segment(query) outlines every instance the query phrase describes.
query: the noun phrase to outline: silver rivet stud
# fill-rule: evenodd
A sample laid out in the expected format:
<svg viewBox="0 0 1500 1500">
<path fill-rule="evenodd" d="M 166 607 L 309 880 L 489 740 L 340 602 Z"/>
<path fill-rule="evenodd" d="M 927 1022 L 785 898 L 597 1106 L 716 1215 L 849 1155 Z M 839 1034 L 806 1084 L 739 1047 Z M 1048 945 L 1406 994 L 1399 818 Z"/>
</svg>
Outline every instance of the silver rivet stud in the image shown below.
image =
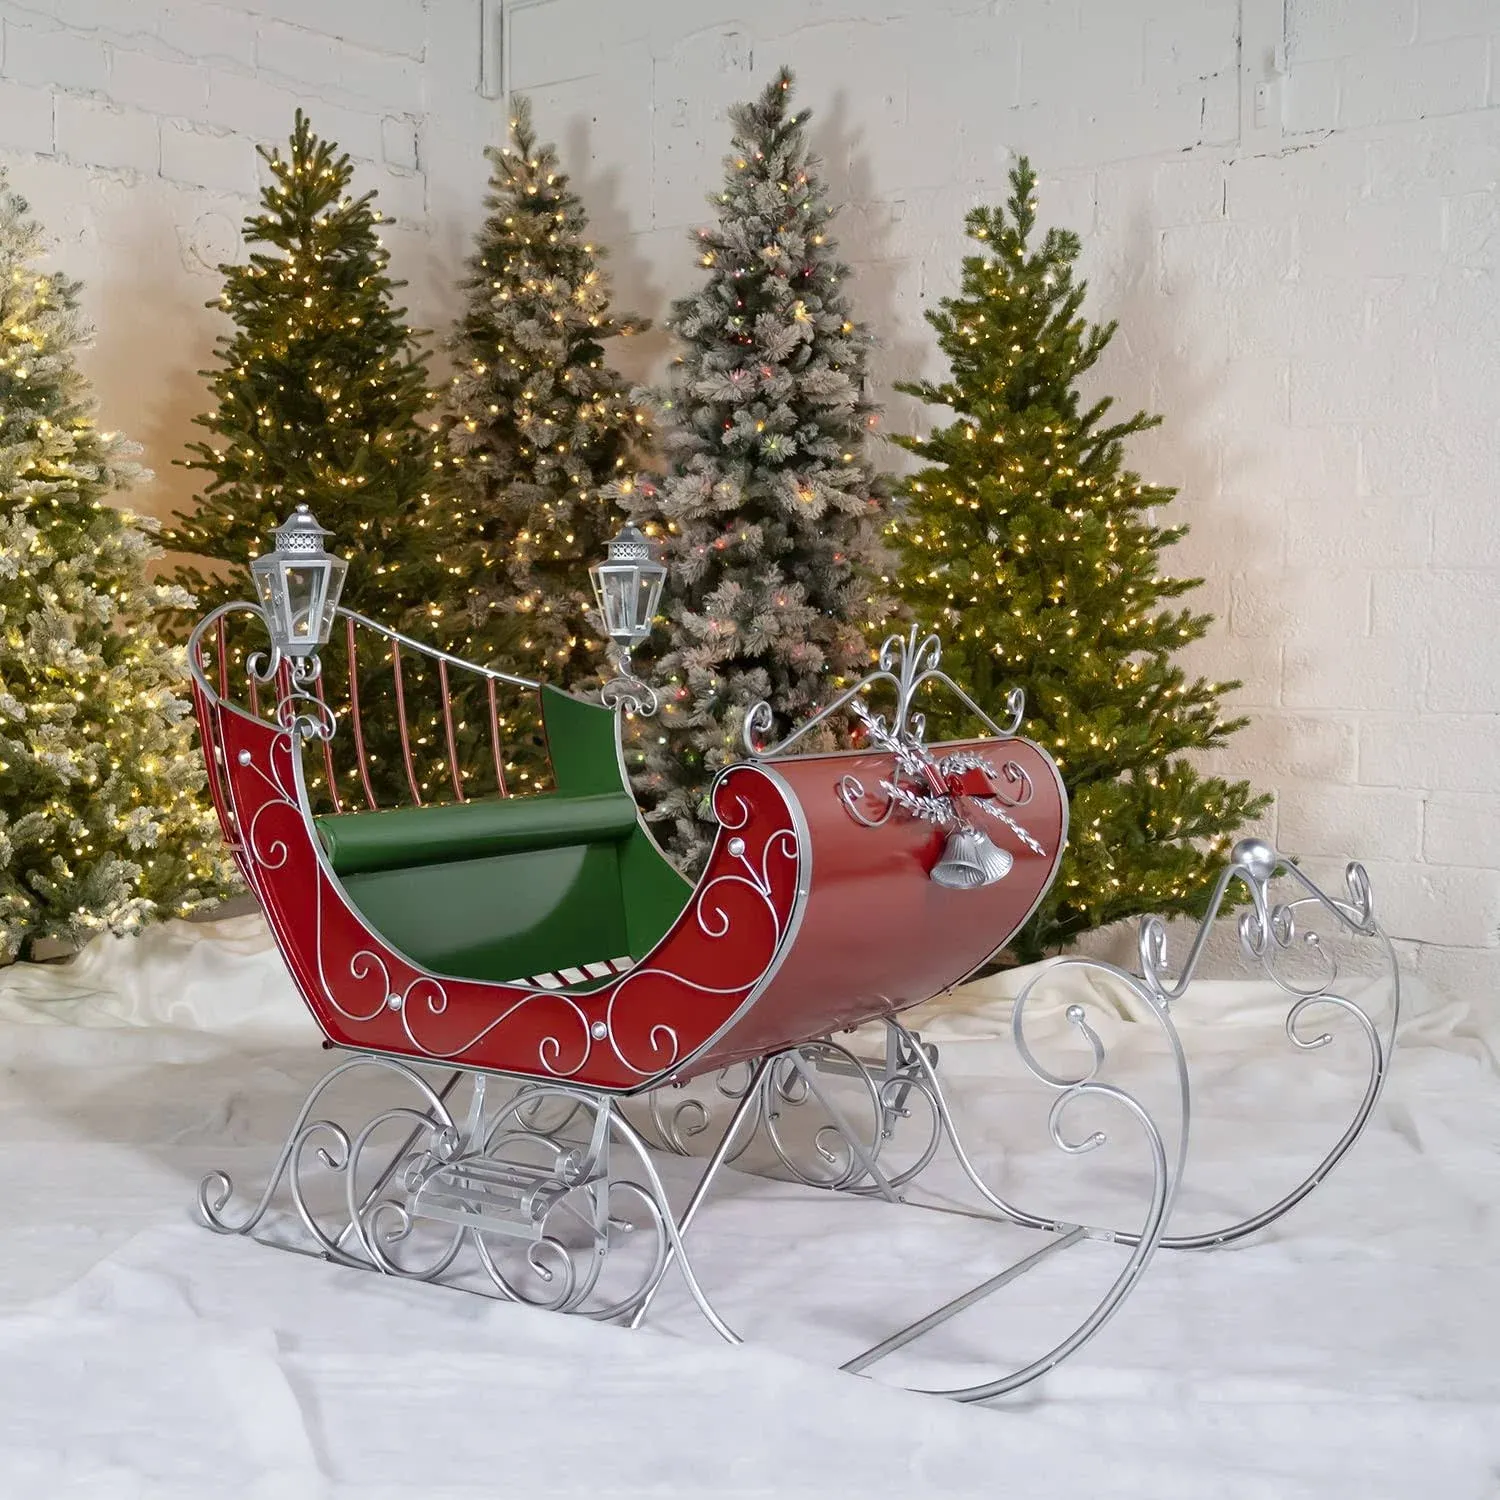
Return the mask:
<svg viewBox="0 0 1500 1500">
<path fill-rule="evenodd" d="M 252 753 L 247 749 L 241 749 L 236 756 L 239 765 L 246 767 L 250 765 L 252 761 Z"/>
<path fill-rule="evenodd" d="M 1086 1013 L 1084 1007 L 1078 1004 L 1073 1004 L 1068 1006 L 1065 1013 L 1068 1021 L 1076 1025 L 1080 1024 L 1084 1021 Z"/>
<path fill-rule="evenodd" d="M 743 855 L 746 847 L 745 842 L 742 838 L 734 837 L 728 843 L 727 848 L 730 855 L 734 857 L 739 857 Z"/>
<path fill-rule="evenodd" d="M 602 1040 L 608 1036 L 608 1026 L 604 1021 L 600 1020 L 592 1023 L 590 1027 L 590 1034 L 596 1040 Z"/>
<path fill-rule="evenodd" d="M 401 1010 L 403 1003 L 402 995 L 395 993 L 389 993 L 386 998 L 386 1007 L 395 1012 Z"/>
</svg>

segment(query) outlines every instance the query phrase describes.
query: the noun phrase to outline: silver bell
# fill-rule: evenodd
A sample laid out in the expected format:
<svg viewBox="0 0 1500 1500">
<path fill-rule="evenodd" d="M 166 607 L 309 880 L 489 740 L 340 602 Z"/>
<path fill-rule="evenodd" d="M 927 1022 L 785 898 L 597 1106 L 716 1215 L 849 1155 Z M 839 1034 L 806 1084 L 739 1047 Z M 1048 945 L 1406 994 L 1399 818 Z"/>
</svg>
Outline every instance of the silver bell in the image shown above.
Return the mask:
<svg viewBox="0 0 1500 1500">
<path fill-rule="evenodd" d="M 969 826 L 962 826 L 948 836 L 942 856 L 932 869 L 930 877 L 935 883 L 952 888 L 976 888 L 996 883 L 1009 872 L 1013 864 L 1013 856 L 999 848 L 982 832 Z"/>
</svg>

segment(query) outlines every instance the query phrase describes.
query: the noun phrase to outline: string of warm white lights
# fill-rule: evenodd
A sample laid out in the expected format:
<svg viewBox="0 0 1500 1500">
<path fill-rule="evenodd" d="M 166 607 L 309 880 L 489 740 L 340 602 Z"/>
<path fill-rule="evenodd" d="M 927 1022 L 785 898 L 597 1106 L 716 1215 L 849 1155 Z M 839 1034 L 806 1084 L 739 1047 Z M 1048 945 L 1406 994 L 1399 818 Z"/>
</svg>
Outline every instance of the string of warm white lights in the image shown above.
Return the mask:
<svg viewBox="0 0 1500 1500">
<path fill-rule="evenodd" d="M 917 617 L 941 628 L 951 669 L 983 698 L 1019 685 L 1027 691 L 1028 731 L 1051 751 L 1069 788 L 1072 806 L 1070 848 L 1058 881 L 1018 943 L 1018 955 L 1032 958 L 1077 932 L 1145 911 L 1196 912 L 1212 885 L 1231 837 L 1265 805 L 1246 784 L 1200 774 L 1181 754 L 1216 747 L 1243 722 L 1222 715 L 1218 698 L 1239 685 L 1189 678 L 1172 653 L 1204 636 L 1211 619 L 1170 605 L 1198 582 L 1164 575 L 1161 555 L 1184 531 L 1155 525 L 1154 512 L 1172 500 L 1173 490 L 1146 484 L 1125 466 L 1124 443 L 1158 421 L 1142 413 L 1112 422 L 1108 399 L 1084 406 L 1077 382 L 1097 362 L 1115 329 L 1081 317 L 1085 287 L 1072 276 L 1078 237 L 1054 228 L 1033 245 L 1035 177 L 1024 160 L 1012 175 L 1012 195 L 1004 207 L 975 209 L 966 226 L 979 251 L 964 259 L 960 290 L 931 317 L 951 370 L 946 380 L 905 384 L 899 388 L 954 415 L 924 438 L 896 438 L 926 465 L 906 485 L 907 506 L 888 534 L 901 555 L 900 592 Z M 928 730 L 941 736 L 965 727 L 949 710 L 934 704 Z"/>
</svg>

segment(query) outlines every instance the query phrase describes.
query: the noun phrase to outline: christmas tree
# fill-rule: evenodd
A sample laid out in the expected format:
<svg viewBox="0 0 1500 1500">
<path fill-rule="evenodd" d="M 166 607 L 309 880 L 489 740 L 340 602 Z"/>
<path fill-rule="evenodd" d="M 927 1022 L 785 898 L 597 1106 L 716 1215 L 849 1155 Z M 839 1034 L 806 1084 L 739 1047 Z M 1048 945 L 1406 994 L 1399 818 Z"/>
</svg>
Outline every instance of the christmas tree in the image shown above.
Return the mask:
<svg viewBox="0 0 1500 1500">
<path fill-rule="evenodd" d="M 746 709 L 768 699 L 782 728 L 812 713 L 869 666 L 866 631 L 882 628 L 891 609 L 880 578 L 889 483 L 866 456 L 866 438 L 877 417 L 863 390 L 869 338 L 853 319 L 829 226 L 832 213 L 807 145 L 808 112 L 791 109 L 791 75 L 784 69 L 756 101 L 733 111 L 734 134 L 715 227 L 698 231 L 697 258 L 708 273 L 700 292 L 673 305 L 670 324 L 685 346 L 662 398 L 670 473 L 660 486 L 619 486 L 621 504 L 666 536 L 668 638 L 654 667 L 664 706 L 634 755 L 636 789 L 672 853 L 691 865 L 713 831 L 705 795 L 717 770 L 737 756 Z"/>
<path fill-rule="evenodd" d="M 0 787 L 0 960 L 26 954 L 38 938 L 80 941 L 97 930 L 126 931 L 157 915 L 183 914 L 223 894 L 233 876 L 214 817 L 202 795 L 204 768 L 192 731 L 183 658 L 157 635 L 153 616 L 163 606 L 187 607 L 192 600 L 180 590 L 147 583 L 144 568 L 159 552 L 147 523 L 106 500 L 142 476 L 121 436 L 97 430 L 89 390 L 74 361 L 86 334 L 78 315 L 78 285 L 38 267 L 42 241 L 22 199 L 0 182 Z"/>
<path fill-rule="evenodd" d="M 481 580 L 476 605 L 509 613 L 523 625 L 512 669 L 577 689 L 596 683 L 604 665 L 605 640 L 594 620 L 588 570 L 618 527 L 618 512 L 599 490 L 637 467 L 653 435 L 645 411 L 630 400 L 625 383 L 605 363 L 605 341 L 645 326 L 611 314 L 609 281 L 598 266 L 603 252 L 588 236 L 586 213 L 550 145 L 538 145 L 526 99 L 513 100 L 512 144 L 489 153 L 493 164 L 486 217 L 465 283 L 467 306 L 451 345 L 458 367 L 441 424 L 448 463 L 456 476 L 466 532 L 474 538 L 465 562 L 469 578 Z"/>
<path fill-rule="evenodd" d="M 225 281 L 219 304 L 234 320 L 234 331 L 218 341 L 218 366 L 206 373 L 217 405 L 197 420 L 214 439 L 193 445 L 186 465 L 209 476 L 198 506 L 166 534 L 169 547 L 219 566 L 182 565 L 173 580 L 195 592 L 204 607 L 250 595 L 247 562 L 271 545 L 271 531 L 301 502 L 332 534 L 328 546 L 350 559 L 343 599 L 358 612 L 467 658 L 504 664 L 506 632 L 500 617 L 470 610 L 470 587 L 459 553 L 459 519 L 438 468 L 433 433 L 417 420 L 428 404 L 426 363 L 397 305 L 372 193 L 351 196 L 351 159 L 317 136 L 299 110 L 288 152 L 262 149 L 269 173 L 259 213 L 246 221 L 244 237 L 254 247 L 247 264 L 221 266 Z M 361 659 L 360 694 L 380 800 L 406 800 L 389 668 Z M 441 798 L 449 776 L 435 693 L 411 687 L 416 774 L 424 797 Z M 463 776 L 481 789 L 493 789 L 483 711 L 459 697 L 457 759 Z M 341 683 L 348 668 L 337 636 L 324 655 L 329 681 Z M 355 767 L 346 756 L 339 779 L 351 805 L 360 805 Z"/>
<path fill-rule="evenodd" d="M 1027 731 L 1055 756 L 1071 798 L 1070 846 L 1057 883 L 1013 949 L 1029 961 L 1088 930 L 1145 912 L 1201 914 L 1231 836 L 1266 805 L 1247 784 L 1199 774 L 1183 752 L 1218 747 L 1246 721 L 1225 718 L 1219 695 L 1239 685 L 1188 678 L 1173 654 L 1206 634 L 1212 617 L 1168 605 L 1202 581 L 1164 575 L 1162 554 L 1186 529 L 1155 525 L 1154 514 L 1176 491 L 1147 484 L 1125 465 L 1124 441 L 1161 421 L 1144 413 L 1110 422 L 1108 397 L 1085 405 L 1077 385 L 1110 343 L 1116 324 L 1093 325 L 1080 315 L 1087 287 L 1073 276 L 1080 240 L 1067 230 L 1051 229 L 1033 246 L 1035 175 L 1024 157 L 1012 174 L 1008 205 L 971 211 L 965 227 L 980 249 L 964 259 L 960 292 L 928 315 L 951 366 L 948 379 L 899 387 L 955 414 L 927 437 L 895 439 L 927 464 L 906 483 L 906 509 L 890 533 L 901 554 L 899 581 L 905 604 L 945 637 L 945 666 L 982 702 L 998 702 L 1013 684 L 1027 692 Z M 934 701 L 928 707 L 929 739 L 973 730 L 963 714 Z"/>
</svg>

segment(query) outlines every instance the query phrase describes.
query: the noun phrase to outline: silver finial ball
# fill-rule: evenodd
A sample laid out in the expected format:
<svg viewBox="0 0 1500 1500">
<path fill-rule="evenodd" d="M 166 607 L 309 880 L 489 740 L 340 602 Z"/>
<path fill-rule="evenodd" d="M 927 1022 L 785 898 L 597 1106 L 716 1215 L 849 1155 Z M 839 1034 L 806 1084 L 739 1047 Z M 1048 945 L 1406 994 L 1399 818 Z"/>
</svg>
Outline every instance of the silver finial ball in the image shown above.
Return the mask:
<svg viewBox="0 0 1500 1500">
<path fill-rule="evenodd" d="M 1247 838 L 1239 841 L 1234 845 L 1231 855 L 1232 862 L 1241 867 L 1257 882 L 1268 882 L 1274 874 L 1279 861 L 1276 850 L 1265 840 L 1258 838 Z"/>
</svg>

